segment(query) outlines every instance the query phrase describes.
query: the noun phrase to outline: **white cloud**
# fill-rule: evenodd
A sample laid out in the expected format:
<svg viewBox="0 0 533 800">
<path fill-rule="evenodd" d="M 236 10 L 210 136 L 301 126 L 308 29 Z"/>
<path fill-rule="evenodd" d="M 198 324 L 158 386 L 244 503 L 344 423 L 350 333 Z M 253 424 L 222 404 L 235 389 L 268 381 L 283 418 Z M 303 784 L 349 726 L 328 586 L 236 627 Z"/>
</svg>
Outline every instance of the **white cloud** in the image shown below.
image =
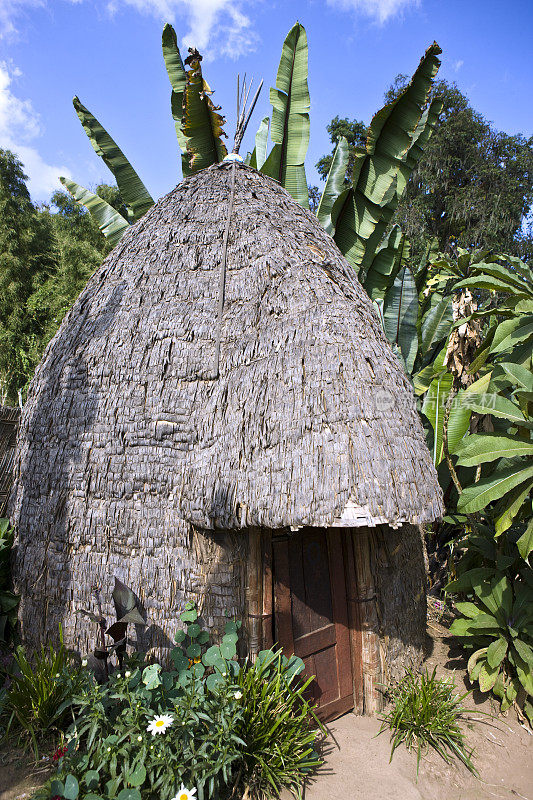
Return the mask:
<svg viewBox="0 0 533 800">
<path fill-rule="evenodd" d="M 25 9 L 40 7 L 46 4 L 46 0 L 0 0 L 0 39 L 18 33 L 15 25 L 15 21 L 17 17 L 24 13 Z"/>
<path fill-rule="evenodd" d="M 114 14 L 123 6 L 133 7 L 140 12 L 149 14 L 164 22 L 174 23 L 184 18 L 189 29 L 182 38 L 184 47 L 193 46 L 199 49 L 207 60 L 221 54 L 232 58 L 236 58 L 254 50 L 259 38 L 252 27 L 251 20 L 242 11 L 242 1 L 238 0 L 108 0 L 107 5 L 109 11 Z"/>
<path fill-rule="evenodd" d="M 352 11 L 374 19 L 382 24 L 392 17 L 397 15 L 408 8 L 420 6 L 420 0 L 327 0 L 328 4 L 345 11 Z"/>
<path fill-rule="evenodd" d="M 461 69 L 464 63 L 464 61 L 462 60 L 458 60 L 454 62 L 453 67 L 454 71 L 457 72 Z"/>
<path fill-rule="evenodd" d="M 162 22 L 175 22 L 178 29 L 183 23 L 188 29 L 182 39 L 183 46 L 196 46 L 209 61 L 217 55 L 224 55 L 234 59 L 254 50 L 258 41 L 258 35 L 253 29 L 251 20 L 243 11 L 243 5 L 252 0 L 91 0 L 94 4 L 102 7 L 112 14 L 116 13 L 125 7 L 133 8 L 138 12 L 150 15 Z M 17 34 L 16 19 L 33 8 L 51 5 L 54 0 L 0 0 L 0 38 Z M 75 4 L 90 0 L 62 0 Z"/>
<path fill-rule="evenodd" d="M 69 175 L 68 167 L 50 165 L 46 163 L 32 143 L 40 136 L 42 132 L 39 117 L 29 100 L 22 100 L 15 96 L 11 89 L 12 79 L 20 76 L 20 71 L 4 62 L 0 62 L 0 148 L 8 149 L 14 152 L 24 164 L 24 169 L 29 178 L 28 187 L 33 200 L 47 200 L 52 191 L 60 187 L 58 175 Z"/>
</svg>

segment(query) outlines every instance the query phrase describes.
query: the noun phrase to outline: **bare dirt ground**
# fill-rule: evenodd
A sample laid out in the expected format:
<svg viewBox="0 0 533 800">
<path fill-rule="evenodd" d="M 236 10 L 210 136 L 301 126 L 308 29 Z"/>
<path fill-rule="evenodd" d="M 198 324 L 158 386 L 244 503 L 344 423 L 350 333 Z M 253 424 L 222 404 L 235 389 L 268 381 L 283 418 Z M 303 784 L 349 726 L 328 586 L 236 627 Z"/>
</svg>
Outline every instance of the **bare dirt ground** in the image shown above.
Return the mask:
<svg viewBox="0 0 533 800">
<path fill-rule="evenodd" d="M 482 780 L 476 778 L 461 764 L 448 765 L 433 751 L 422 757 L 417 781 L 415 752 L 409 753 L 403 746 L 397 749 L 389 765 L 390 743 L 387 730 L 375 739 L 381 724 L 377 719 L 348 714 L 332 723 L 324 749 L 325 765 L 305 790 L 304 800 L 434 800 L 488 800 L 492 798 L 533 800 L 533 734 L 519 724 L 515 712 L 511 710 L 505 717 L 496 715 L 497 708 L 484 695 L 474 692 L 463 702 L 472 712 L 472 728 L 465 727 L 468 746 L 474 749 L 474 761 Z M 466 664 L 459 648 L 453 647 L 447 629 L 431 619 L 428 626 L 429 633 L 427 667 L 430 671 L 436 666 L 439 678 L 453 676 L 458 689 L 462 693 L 468 689 L 465 677 Z M 475 710 L 491 714 L 493 718 L 476 715 Z M 282 800 L 289 800 L 284 794 Z"/>
<path fill-rule="evenodd" d="M 435 752 L 422 757 L 418 779 L 416 775 L 416 754 L 399 747 L 389 765 L 390 745 L 387 731 L 375 738 L 381 723 L 376 719 L 348 714 L 330 725 L 330 735 L 324 745 L 325 765 L 305 789 L 304 800 L 488 800 L 492 798 L 533 800 L 533 735 L 518 723 L 514 710 L 505 717 L 479 717 L 480 722 L 472 722 L 472 728 L 466 728 L 468 745 L 475 749 L 474 762 L 481 775 L 481 780 L 475 778 L 461 764 L 447 765 Z M 45 781 L 50 768 L 49 762 L 41 761 L 36 767 L 31 757 L 5 746 L 0 751 L 0 800 L 29 800 L 33 791 Z M 459 691 L 468 688 L 465 683 L 465 662 L 459 650 L 452 647 L 447 629 L 434 620 L 429 621 L 427 668 L 431 670 L 436 666 L 438 675 L 446 677 L 452 674 Z M 484 696 L 474 693 L 464 702 L 469 708 L 494 715 L 496 710 Z M 284 794 L 281 800 L 288 800 L 289 796 Z"/>
</svg>

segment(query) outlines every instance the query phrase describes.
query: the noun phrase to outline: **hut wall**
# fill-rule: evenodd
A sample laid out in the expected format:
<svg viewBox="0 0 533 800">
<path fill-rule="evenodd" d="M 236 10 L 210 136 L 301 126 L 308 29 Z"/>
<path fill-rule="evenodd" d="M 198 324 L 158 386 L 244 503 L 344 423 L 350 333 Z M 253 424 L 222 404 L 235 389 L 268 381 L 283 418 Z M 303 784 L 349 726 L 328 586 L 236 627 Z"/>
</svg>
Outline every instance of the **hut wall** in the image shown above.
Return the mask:
<svg viewBox="0 0 533 800">
<path fill-rule="evenodd" d="M 4 516 L 12 481 L 13 463 L 14 458 L 17 432 L 20 414 L 20 410 L 18 407 L 12 408 L 13 407 L 0 406 L 0 517 Z"/>
<path fill-rule="evenodd" d="M 378 604 L 379 631 L 383 680 L 387 684 L 402 677 L 406 669 L 412 666 L 416 668 L 422 663 L 426 633 L 426 619 L 427 607 L 426 592 L 427 578 L 425 552 L 422 530 L 418 525 L 406 524 L 396 530 L 383 526 L 376 529 L 372 538 L 371 552 L 372 568 Z"/>
<path fill-rule="evenodd" d="M 38 536 L 21 540 L 17 555 L 19 581 L 16 589 L 22 594 L 21 619 L 24 639 L 31 645 L 57 639 L 60 623 L 68 646 L 82 653 L 91 652 L 96 643 L 96 626 L 80 610 L 97 611 L 93 587 L 99 587 L 104 617 L 110 622 L 115 619 L 111 595 L 116 576 L 138 595 L 147 620 L 147 629 L 136 628 L 137 646 L 142 649 L 154 648 L 162 656 L 173 643 L 173 634 L 181 625 L 179 615 L 187 601 L 196 601 L 205 627 L 215 634 L 222 632 L 227 613 L 242 619 L 244 611 L 244 570 L 246 537 L 240 534 L 199 531 L 173 516 L 171 510 L 148 496 L 135 499 L 129 506 L 110 504 L 85 515 L 75 514 L 78 525 L 55 525 L 43 549 L 44 529 Z M 44 526 L 41 518 L 26 521 L 35 532 Z M 61 514 L 57 506 L 54 513 Z"/>
</svg>

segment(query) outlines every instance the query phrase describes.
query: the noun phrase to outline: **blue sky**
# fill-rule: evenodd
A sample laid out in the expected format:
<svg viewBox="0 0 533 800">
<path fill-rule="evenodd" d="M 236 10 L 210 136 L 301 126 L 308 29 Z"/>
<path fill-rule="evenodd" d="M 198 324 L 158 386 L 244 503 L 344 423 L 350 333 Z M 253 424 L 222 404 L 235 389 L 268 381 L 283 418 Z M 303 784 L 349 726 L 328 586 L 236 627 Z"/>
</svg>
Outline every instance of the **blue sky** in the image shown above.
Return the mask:
<svg viewBox="0 0 533 800">
<path fill-rule="evenodd" d="M 111 180 L 110 173 L 94 153 L 70 104 L 74 93 L 98 117 L 125 152 L 155 198 L 167 193 L 180 179 L 179 156 L 169 105 L 170 89 L 161 54 L 161 32 L 165 20 L 174 23 L 185 57 L 187 44 L 195 43 L 205 56 L 204 73 L 226 115 L 228 136 L 234 132 L 237 71 L 266 82 L 242 150 L 246 151 L 262 117 L 269 114 L 268 87 L 274 83 L 283 38 L 297 19 L 306 27 L 309 44 L 309 81 L 311 97 L 311 139 L 307 162 L 308 182 L 319 182 L 313 165 L 330 147 L 325 126 L 335 114 L 368 120 L 383 104 L 383 94 L 397 73 L 412 73 L 427 46 L 435 39 L 443 49 L 441 77 L 456 81 L 476 109 L 506 132 L 533 135 L 532 57 L 533 3 L 529 0 L 303 0 L 15 0 L 0 0 L 0 145 L 17 151 L 29 175 L 33 199 L 46 202 L 61 173 L 88 187 Z"/>
</svg>

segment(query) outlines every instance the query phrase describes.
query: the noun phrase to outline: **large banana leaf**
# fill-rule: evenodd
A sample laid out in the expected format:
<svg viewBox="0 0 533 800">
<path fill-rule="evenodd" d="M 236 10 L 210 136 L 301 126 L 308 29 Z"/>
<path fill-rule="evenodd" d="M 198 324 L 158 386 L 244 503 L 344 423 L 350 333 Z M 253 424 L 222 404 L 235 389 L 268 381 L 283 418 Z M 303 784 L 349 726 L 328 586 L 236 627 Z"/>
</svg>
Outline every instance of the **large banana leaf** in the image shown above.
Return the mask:
<svg viewBox="0 0 533 800">
<path fill-rule="evenodd" d="M 421 329 L 421 352 L 424 356 L 443 339 L 448 337 L 453 324 L 453 318 L 452 297 L 445 297 L 431 308 L 427 312 L 422 320 Z"/>
<path fill-rule="evenodd" d="M 255 138 L 255 146 L 250 159 L 250 166 L 259 170 L 261 170 L 267 158 L 267 147 L 270 118 L 266 116 L 261 122 Z"/>
<path fill-rule="evenodd" d="M 444 455 L 444 421 L 447 401 L 452 385 L 453 379 L 450 373 L 445 374 L 433 380 L 425 397 L 422 408 L 422 412 L 427 418 L 433 430 L 433 443 L 432 452 L 433 462 L 435 466 L 439 465 Z"/>
<path fill-rule="evenodd" d="M 409 260 L 410 250 L 409 242 L 405 239 L 399 226 L 394 225 L 385 241 L 379 246 L 362 284 L 372 300 L 384 299 L 388 290 L 393 283 L 401 267 Z"/>
<path fill-rule="evenodd" d="M 165 65 L 172 88 L 171 101 L 171 110 L 174 121 L 177 138 L 182 154 L 182 172 L 184 177 L 190 174 L 189 161 L 186 154 L 187 146 L 187 140 L 183 131 L 183 100 L 186 83 L 186 73 L 177 43 L 177 38 L 174 28 L 169 24 L 165 24 L 162 35 L 162 46 Z"/>
<path fill-rule="evenodd" d="M 458 464 L 466 467 L 470 467 L 502 458 L 511 458 L 519 456 L 533 456 L 533 442 L 497 433 L 485 433 L 470 435 L 458 452 Z"/>
<path fill-rule="evenodd" d="M 60 181 L 79 204 L 84 206 L 91 214 L 97 223 L 100 229 L 113 246 L 116 245 L 129 225 L 128 221 L 117 211 L 103 199 L 68 178 L 61 177 Z"/>
<path fill-rule="evenodd" d="M 73 102 L 74 107 L 84 129 L 95 151 L 103 160 L 115 177 L 120 193 L 130 213 L 131 221 L 137 221 L 155 203 L 136 172 L 117 144 L 99 122 L 78 99 L 78 97 L 74 97 Z"/>
<path fill-rule="evenodd" d="M 310 102 L 307 79 L 308 69 L 308 48 L 305 28 L 297 22 L 289 32 L 284 42 L 275 87 L 270 89 L 270 99 L 273 108 L 271 128 L 271 135 L 274 146 L 263 166 L 262 171 L 279 181 L 302 206 L 308 208 L 308 194 L 304 163 L 309 141 L 310 122 L 309 118 Z"/>
<path fill-rule="evenodd" d="M 436 123 L 437 106 L 422 120 L 423 111 L 428 99 L 432 83 L 440 65 L 438 54 L 442 51 L 435 42 L 426 52 L 409 85 L 403 93 L 375 115 L 368 130 L 366 148 L 356 148 L 352 188 L 339 198 L 333 213 L 335 224 L 335 240 L 343 253 L 358 272 L 362 270 L 363 274 L 368 270 L 387 226 L 404 190 L 409 174 L 416 164 Z"/>
<path fill-rule="evenodd" d="M 224 119 L 218 112 L 221 108 L 214 106 L 210 97 L 212 91 L 202 75 L 200 55 L 194 50 L 186 61 L 190 68 L 186 73 L 186 84 L 184 96 L 184 111 L 183 132 L 187 140 L 187 151 L 190 171 L 195 172 L 222 161 L 227 154 L 227 150 L 221 137 L 226 135 L 223 130 Z"/>
<path fill-rule="evenodd" d="M 409 267 L 404 266 L 398 274 L 393 285 L 386 294 L 384 306 L 384 322 L 386 335 L 390 342 L 398 346 L 402 354 L 408 373 L 412 372 L 418 348 L 417 318 L 418 314 L 418 296 L 413 275 Z"/>
<path fill-rule="evenodd" d="M 348 160 L 349 152 L 347 139 L 341 137 L 336 148 L 323 192 L 317 210 L 317 218 L 329 235 L 333 234 L 334 230 L 334 225 L 331 216 L 332 209 L 335 201 L 344 189 L 344 181 Z"/>
<path fill-rule="evenodd" d="M 481 510 L 490 503 L 501 498 L 517 486 L 524 483 L 533 477 L 533 466 L 526 466 L 525 462 L 518 462 L 512 466 L 494 472 L 489 476 L 464 489 L 458 501 L 457 510 L 461 513 L 474 513 Z"/>
<path fill-rule="evenodd" d="M 404 162 L 399 171 L 397 183 L 397 189 L 398 199 L 400 199 L 404 192 L 410 176 L 421 158 L 429 140 L 433 134 L 438 122 L 439 117 L 443 107 L 442 99 L 436 97 L 424 111 L 414 132 L 411 145 L 403 159 Z"/>
<path fill-rule="evenodd" d="M 496 535 L 499 535 L 509 528 L 513 521 L 524 504 L 529 497 L 533 488 L 533 479 L 520 484 L 513 490 L 503 497 L 496 507 L 494 513 L 495 527 Z M 519 542 L 516 544 L 520 547 Z"/>
</svg>

